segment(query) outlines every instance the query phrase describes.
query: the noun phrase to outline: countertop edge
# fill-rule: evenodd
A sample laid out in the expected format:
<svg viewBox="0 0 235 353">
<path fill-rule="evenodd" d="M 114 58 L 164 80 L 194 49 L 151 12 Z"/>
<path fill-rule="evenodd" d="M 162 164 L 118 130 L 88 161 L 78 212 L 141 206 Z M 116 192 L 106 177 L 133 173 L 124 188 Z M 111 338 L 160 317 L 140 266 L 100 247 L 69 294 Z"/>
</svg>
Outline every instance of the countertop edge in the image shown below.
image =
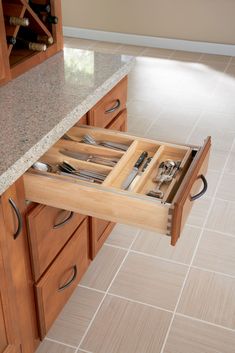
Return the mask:
<svg viewBox="0 0 235 353">
<path fill-rule="evenodd" d="M 27 171 L 35 161 L 36 161 L 62 136 L 69 129 L 85 114 L 102 98 L 120 81 L 130 72 L 135 63 L 135 58 L 133 58 L 127 62 L 127 63 L 111 76 L 100 86 L 72 111 L 59 122 L 53 129 L 31 148 L 19 159 L 4 173 L 0 177 L 0 195 L 6 191 L 9 187 Z"/>
</svg>

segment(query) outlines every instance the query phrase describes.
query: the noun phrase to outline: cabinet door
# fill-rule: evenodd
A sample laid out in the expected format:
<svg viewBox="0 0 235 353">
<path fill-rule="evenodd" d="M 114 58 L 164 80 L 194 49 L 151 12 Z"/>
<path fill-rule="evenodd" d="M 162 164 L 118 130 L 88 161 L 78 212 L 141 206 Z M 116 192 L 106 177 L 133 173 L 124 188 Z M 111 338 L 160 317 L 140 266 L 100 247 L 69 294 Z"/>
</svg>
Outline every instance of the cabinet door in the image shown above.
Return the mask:
<svg viewBox="0 0 235 353">
<path fill-rule="evenodd" d="M 17 335 L 17 330 L 14 323 L 13 318 L 13 305 L 10 305 L 9 298 L 11 297 L 10 288 L 8 284 L 7 277 L 6 266 L 3 265 L 3 255 L 5 251 L 4 246 L 5 235 L 2 214 L 0 208 L 0 230 L 1 234 L 0 249 L 0 280 L 1 278 L 0 285 L 0 353 L 20 353 L 20 342 Z"/>
<path fill-rule="evenodd" d="M 7 266 L 9 279 L 11 284 L 12 290 L 10 298 L 11 302 L 10 303 L 14 310 L 14 326 L 18 325 L 18 331 L 23 353 L 32 353 L 35 349 L 38 335 L 36 323 L 36 316 L 34 298 L 33 284 L 29 258 L 27 236 L 24 219 L 26 206 L 23 184 L 22 180 L 20 179 L 5 192 L 1 197 L 2 215 L 4 223 L 5 237 L 4 246 L 6 246 L 7 256 L 4 260 L 4 265 Z"/>
</svg>

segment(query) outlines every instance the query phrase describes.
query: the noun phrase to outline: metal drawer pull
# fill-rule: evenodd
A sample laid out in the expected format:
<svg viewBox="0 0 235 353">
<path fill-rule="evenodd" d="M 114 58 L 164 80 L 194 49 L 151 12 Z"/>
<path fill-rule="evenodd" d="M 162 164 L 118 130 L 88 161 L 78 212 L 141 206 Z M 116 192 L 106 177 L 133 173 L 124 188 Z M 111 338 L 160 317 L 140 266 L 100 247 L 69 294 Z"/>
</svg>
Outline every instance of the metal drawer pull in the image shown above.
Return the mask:
<svg viewBox="0 0 235 353">
<path fill-rule="evenodd" d="M 197 194 L 193 196 L 191 196 L 190 201 L 194 201 L 204 195 L 207 190 L 208 187 L 208 183 L 204 175 L 200 175 L 199 178 L 202 180 L 203 184 L 203 189 Z"/>
<path fill-rule="evenodd" d="M 117 99 L 115 105 L 111 108 L 105 111 L 105 114 L 111 113 L 118 109 L 120 107 L 121 103 L 119 99 Z"/>
<path fill-rule="evenodd" d="M 77 276 L 77 266 L 75 265 L 74 264 L 73 269 L 74 272 L 72 278 L 65 284 L 57 289 L 59 290 L 57 291 L 61 291 L 67 288 L 73 283 Z"/>
<path fill-rule="evenodd" d="M 18 223 L 17 229 L 13 236 L 14 240 L 15 239 L 18 237 L 22 230 L 23 224 L 23 222 L 21 214 L 18 208 L 12 198 L 9 198 L 9 202 L 13 209 L 16 215 Z"/>
<path fill-rule="evenodd" d="M 66 219 L 59 223 L 54 225 L 53 228 L 53 229 L 57 229 L 63 226 L 68 223 L 73 216 L 74 214 L 75 213 L 71 211 L 69 214 L 69 215 Z"/>
</svg>

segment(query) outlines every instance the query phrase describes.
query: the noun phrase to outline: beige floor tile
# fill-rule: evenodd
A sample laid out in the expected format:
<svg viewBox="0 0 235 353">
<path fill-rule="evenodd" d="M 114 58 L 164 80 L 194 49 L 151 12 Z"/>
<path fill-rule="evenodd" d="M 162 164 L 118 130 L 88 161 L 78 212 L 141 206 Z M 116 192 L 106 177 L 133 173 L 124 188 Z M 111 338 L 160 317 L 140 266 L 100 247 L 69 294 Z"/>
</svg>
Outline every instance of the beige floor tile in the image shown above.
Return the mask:
<svg viewBox="0 0 235 353">
<path fill-rule="evenodd" d="M 172 55 L 174 51 L 172 50 L 157 48 L 146 48 L 141 55 L 144 56 L 150 57 L 154 57 L 159 58 L 157 57 L 164 58 L 168 58 Z"/>
<path fill-rule="evenodd" d="M 110 293 L 113 293 L 125 297 L 149 304 L 172 310 L 174 309 L 187 270 L 187 266 L 185 266 L 167 262 L 166 261 L 151 257 L 134 253 L 130 253 L 127 258 L 110 289 Z"/>
<path fill-rule="evenodd" d="M 202 127 L 203 128 L 210 128 L 212 127 L 214 132 L 214 130 L 219 133 L 222 130 L 227 132 L 231 132 L 235 131 L 235 124 L 234 113 L 228 114 L 224 114 L 220 112 L 209 111 L 205 111 L 202 115 L 199 122 L 198 121 L 198 126 Z"/>
<path fill-rule="evenodd" d="M 64 46 L 68 47 L 82 49 L 91 49 L 94 45 L 95 41 L 83 39 L 78 38 L 74 38 L 70 37 L 69 39 L 68 36 L 65 42 L 66 45 Z"/>
<path fill-rule="evenodd" d="M 95 50 L 98 48 L 107 49 L 111 49 L 115 50 L 121 47 L 121 44 L 117 43 L 110 42 L 100 41 L 95 41 L 93 46 Z"/>
<path fill-rule="evenodd" d="M 235 174 L 235 149 L 234 147 L 230 155 L 226 166 L 225 171 L 227 173 Z"/>
<path fill-rule="evenodd" d="M 216 171 L 221 172 L 225 164 L 227 156 L 227 152 L 225 152 L 212 148 L 210 155 L 209 164 L 209 169 L 212 170 Z M 234 160 L 234 170 L 235 168 L 235 158 Z M 212 142 L 213 144 L 213 141 Z"/>
<path fill-rule="evenodd" d="M 145 47 L 138 46 L 132 45 L 123 45 L 117 49 L 117 52 L 121 54 L 130 55 L 135 55 L 133 56 L 140 55 L 141 55 L 145 49 Z"/>
<path fill-rule="evenodd" d="M 223 275 L 215 274 L 215 273 L 192 268 L 191 270 L 181 297 L 177 312 L 219 325 L 230 328 L 235 329 L 235 303 L 234 299 L 235 295 L 235 279 Z"/>
<path fill-rule="evenodd" d="M 172 60 L 181 60 L 197 62 L 200 58 L 201 57 L 201 53 L 190 52 L 184 51 L 175 51 L 171 57 Z"/>
<path fill-rule="evenodd" d="M 140 229 L 126 225 L 120 224 L 116 224 L 116 225 L 112 232 L 105 243 L 109 244 L 122 247 L 128 249 L 132 243 Z"/>
<path fill-rule="evenodd" d="M 235 77 L 235 63 L 231 64 L 230 64 L 228 68 L 226 70 L 226 74 L 232 77 Z"/>
<path fill-rule="evenodd" d="M 212 197 L 214 195 L 216 187 L 217 187 L 221 173 L 219 171 L 209 170 L 208 171 L 206 175 L 206 178 L 208 182 L 208 188 L 206 194 L 207 197 Z"/>
<path fill-rule="evenodd" d="M 106 291 L 121 263 L 127 252 L 124 250 L 104 245 L 99 252 L 95 259 L 91 264 L 84 276 L 81 282 L 81 284 L 86 286 L 100 290 Z"/>
<path fill-rule="evenodd" d="M 210 212 L 206 225 L 206 227 L 212 230 L 218 231 L 231 234 L 234 235 L 235 233 L 235 203 L 227 201 L 221 200 L 216 199 Z"/>
<path fill-rule="evenodd" d="M 78 346 L 82 337 L 90 322 L 102 299 L 104 294 L 84 288 L 78 287 L 64 308 L 48 333 L 48 337 L 54 340 L 60 341 L 67 344 L 74 346 Z"/>
<path fill-rule="evenodd" d="M 169 121 L 163 121 L 161 118 L 161 122 L 158 120 L 152 125 L 148 131 L 145 136 L 148 138 L 153 139 L 157 139 L 161 141 L 163 141 L 175 143 L 185 143 L 191 131 L 191 126 L 180 124 L 176 122 L 172 121 L 169 126 Z"/>
<path fill-rule="evenodd" d="M 64 345 L 49 341 L 48 340 L 44 340 L 40 345 L 38 349 L 37 349 L 35 353 L 75 353 L 75 348 L 68 347 Z"/>
<path fill-rule="evenodd" d="M 129 116 L 128 121 L 128 132 L 134 135 L 140 136 L 143 137 L 147 132 L 152 125 L 154 121 L 155 120 L 150 119 L 150 117 L 146 115 L 144 116 Z M 156 118 L 155 122 L 157 120 L 157 116 Z"/>
<path fill-rule="evenodd" d="M 187 224 L 196 226 L 201 227 L 208 213 L 211 202 L 212 201 L 211 198 L 207 197 L 203 197 L 193 202 L 194 203 L 192 209 L 187 220 Z"/>
<path fill-rule="evenodd" d="M 205 230 L 201 239 L 194 261 L 193 265 L 203 268 L 235 276 L 235 237 L 227 236 L 223 234 L 217 233 L 215 231 L 211 231 Z"/>
<path fill-rule="evenodd" d="M 145 306 L 141 304 L 133 303 L 123 299 L 107 296 L 92 325 L 82 345 L 85 350 L 89 350 L 95 353 L 160 353 L 163 342 L 170 322 L 171 314 L 166 312 Z"/>
<path fill-rule="evenodd" d="M 138 235 L 137 238 L 132 247 L 133 250 L 138 251 L 152 255 L 157 256 L 176 261 L 183 263 L 189 264 L 192 258 L 193 253 L 197 243 L 199 235 L 201 230 L 199 228 L 195 228 L 188 226 L 186 226 L 179 239 L 176 246 L 170 246 L 170 238 L 160 234 L 142 230 Z"/>
<path fill-rule="evenodd" d="M 216 194 L 216 197 L 226 200 L 231 201 L 235 201 L 235 175 L 228 174 L 224 174 L 220 183 L 219 186 L 218 190 Z"/>
<path fill-rule="evenodd" d="M 210 62 L 228 63 L 231 58 L 230 56 L 221 55 L 209 54 L 202 54 L 200 61 L 205 62 L 209 61 L 208 62 L 212 61 Z"/>
<path fill-rule="evenodd" d="M 234 353 L 235 341 L 235 333 L 228 330 L 194 320 L 187 318 L 176 316 L 173 322 L 173 324 L 163 353 Z"/>
<path fill-rule="evenodd" d="M 201 126 L 201 125 L 200 121 L 190 137 L 190 143 L 195 144 L 197 145 L 202 144 L 203 140 L 208 136 L 211 136 L 214 150 L 215 149 L 224 152 L 228 152 L 230 149 L 232 145 L 233 141 L 235 137 L 235 131 L 227 131 L 222 129 L 220 130 L 215 128 L 213 125 L 205 127 Z"/>
</svg>

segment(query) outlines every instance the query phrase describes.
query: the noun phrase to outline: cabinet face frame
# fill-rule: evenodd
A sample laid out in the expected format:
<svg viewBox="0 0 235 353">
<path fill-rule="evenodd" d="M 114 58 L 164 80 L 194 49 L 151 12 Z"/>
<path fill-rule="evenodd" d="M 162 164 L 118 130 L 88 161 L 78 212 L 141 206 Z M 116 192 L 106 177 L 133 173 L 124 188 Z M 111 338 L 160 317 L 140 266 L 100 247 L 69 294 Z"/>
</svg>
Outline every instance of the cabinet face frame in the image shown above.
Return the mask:
<svg viewBox="0 0 235 353">
<path fill-rule="evenodd" d="M 5 30 L 3 12 L 2 5 L 2 1 L 0 1 L 0 85 L 8 81 L 10 77 L 10 70 L 8 58 L 7 53 L 6 34 Z"/>
</svg>

